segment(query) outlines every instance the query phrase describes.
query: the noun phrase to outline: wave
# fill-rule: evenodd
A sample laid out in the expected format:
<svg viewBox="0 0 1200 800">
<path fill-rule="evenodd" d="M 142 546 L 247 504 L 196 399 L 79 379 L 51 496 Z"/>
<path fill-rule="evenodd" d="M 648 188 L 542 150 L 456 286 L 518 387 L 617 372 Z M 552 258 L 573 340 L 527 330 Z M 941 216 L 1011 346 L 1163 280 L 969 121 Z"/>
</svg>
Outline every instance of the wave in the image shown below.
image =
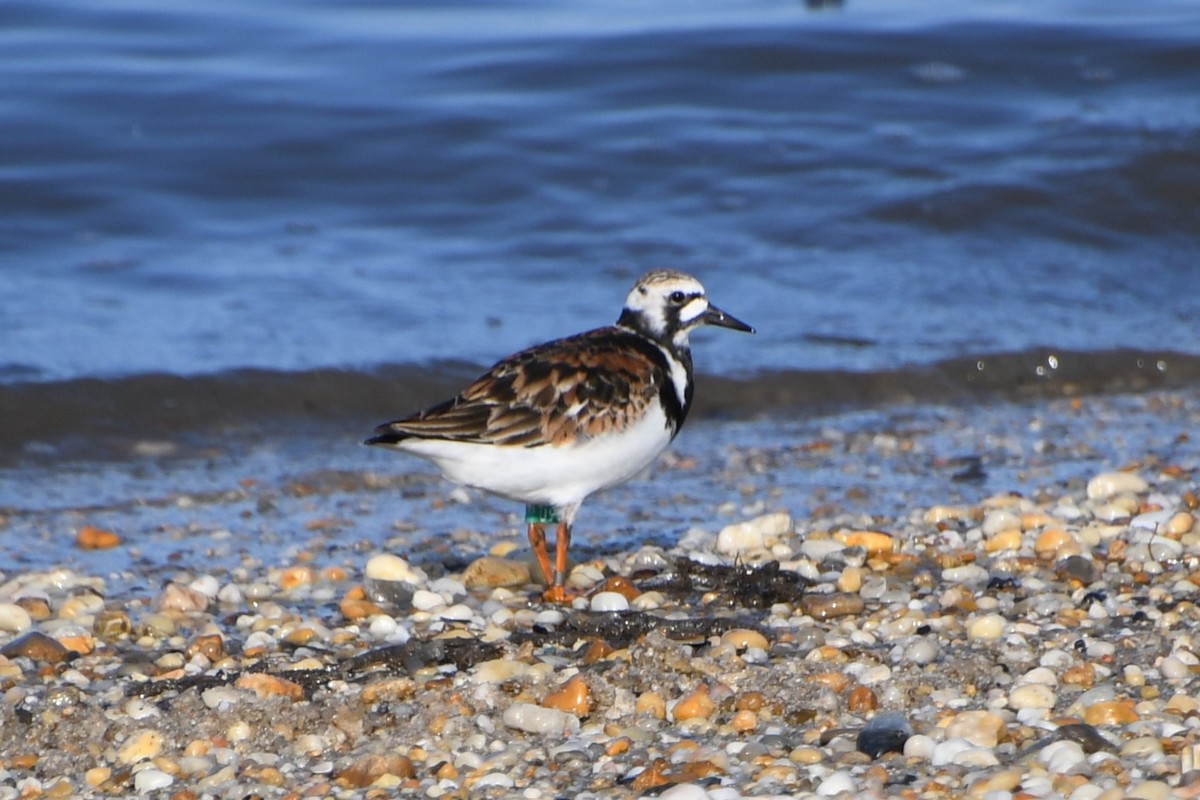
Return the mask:
<svg viewBox="0 0 1200 800">
<path fill-rule="evenodd" d="M 344 426 L 348 436 L 366 436 L 376 423 L 407 414 L 454 393 L 481 370 L 478 366 L 453 361 L 424 365 L 390 365 L 360 370 L 322 369 L 298 372 L 249 369 L 195 376 L 144 374 L 115 379 L 85 378 L 55 382 L 0 384 L 0 467 L 65 459 L 121 459 L 163 453 L 191 452 L 230 437 L 297 435 L 314 426 Z M 694 416 L 728 418 L 836 411 L 901 404 L 953 404 L 1176 389 L 1200 385 L 1200 355 L 1171 351 L 1134 350 L 1072 351 L 1038 348 L 1027 351 L 948 359 L 929 364 L 875 372 L 783 370 L 743 376 L 699 375 Z"/>
</svg>

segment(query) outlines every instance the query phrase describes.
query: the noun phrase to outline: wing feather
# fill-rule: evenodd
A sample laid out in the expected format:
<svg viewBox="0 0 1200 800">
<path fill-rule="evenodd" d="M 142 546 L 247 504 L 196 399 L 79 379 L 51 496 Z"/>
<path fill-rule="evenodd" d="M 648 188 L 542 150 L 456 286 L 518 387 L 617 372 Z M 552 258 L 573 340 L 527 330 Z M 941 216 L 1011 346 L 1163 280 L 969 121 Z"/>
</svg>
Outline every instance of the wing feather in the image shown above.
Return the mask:
<svg viewBox="0 0 1200 800">
<path fill-rule="evenodd" d="M 456 397 L 410 417 L 381 425 L 369 444 L 394 444 L 408 438 L 429 438 L 498 445 L 521 446 L 562 445 L 624 427 L 638 420 L 670 382 L 665 359 L 650 342 L 629 331 L 611 326 L 529 348 L 499 362 Z"/>
</svg>

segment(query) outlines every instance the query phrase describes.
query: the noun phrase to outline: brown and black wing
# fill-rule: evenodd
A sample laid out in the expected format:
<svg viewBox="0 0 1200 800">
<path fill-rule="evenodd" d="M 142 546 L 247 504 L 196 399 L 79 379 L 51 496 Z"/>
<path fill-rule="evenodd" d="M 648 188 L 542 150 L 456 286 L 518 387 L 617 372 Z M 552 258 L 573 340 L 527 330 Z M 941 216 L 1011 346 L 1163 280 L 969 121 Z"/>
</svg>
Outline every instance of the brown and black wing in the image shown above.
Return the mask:
<svg viewBox="0 0 1200 800">
<path fill-rule="evenodd" d="M 640 336 L 611 326 L 533 347 L 499 362 L 456 397 L 410 417 L 381 425 L 367 444 L 394 444 L 408 438 L 440 439 L 485 444 L 516 446 L 558 445 L 625 427 L 645 414 L 650 404 L 669 392 L 668 419 L 675 420 L 682 405 L 669 378 L 668 363 L 661 350 Z"/>
</svg>

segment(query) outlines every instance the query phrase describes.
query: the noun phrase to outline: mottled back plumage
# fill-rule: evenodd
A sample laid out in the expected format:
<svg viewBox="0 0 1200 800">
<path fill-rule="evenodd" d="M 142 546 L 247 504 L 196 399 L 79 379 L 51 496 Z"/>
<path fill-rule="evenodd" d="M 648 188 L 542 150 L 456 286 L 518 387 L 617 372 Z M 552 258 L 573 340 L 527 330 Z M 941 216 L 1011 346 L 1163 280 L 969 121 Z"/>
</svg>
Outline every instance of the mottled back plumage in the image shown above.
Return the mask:
<svg viewBox="0 0 1200 800">
<path fill-rule="evenodd" d="M 559 446 L 624 428 L 644 414 L 649 404 L 657 399 L 667 408 L 673 436 L 685 418 L 692 396 L 678 397 L 670 377 L 670 368 L 663 352 L 640 336 L 620 327 L 607 327 L 531 347 L 500 361 L 457 396 L 411 417 L 379 426 L 371 443 L 393 443 L 409 437 L 434 438 L 481 444 L 532 447 L 547 445 Z M 690 353 L 683 353 L 690 373 Z"/>
</svg>

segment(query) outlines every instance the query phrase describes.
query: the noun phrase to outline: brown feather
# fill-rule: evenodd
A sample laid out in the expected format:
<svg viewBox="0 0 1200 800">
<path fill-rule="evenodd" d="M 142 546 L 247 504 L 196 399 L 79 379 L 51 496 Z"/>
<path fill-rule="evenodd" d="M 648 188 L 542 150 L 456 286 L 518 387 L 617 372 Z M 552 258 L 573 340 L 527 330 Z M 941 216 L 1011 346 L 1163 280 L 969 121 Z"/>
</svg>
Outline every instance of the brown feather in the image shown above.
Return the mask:
<svg viewBox="0 0 1200 800">
<path fill-rule="evenodd" d="M 565 445 L 577 439 L 596 436 L 639 420 L 669 381 L 664 361 L 642 337 L 617 327 L 608 327 L 539 345 L 502 360 L 453 399 L 408 418 L 381 425 L 376 432 L 390 439 L 433 438 L 511 446 Z M 583 405 L 573 414 L 566 413 L 579 403 Z"/>
</svg>

